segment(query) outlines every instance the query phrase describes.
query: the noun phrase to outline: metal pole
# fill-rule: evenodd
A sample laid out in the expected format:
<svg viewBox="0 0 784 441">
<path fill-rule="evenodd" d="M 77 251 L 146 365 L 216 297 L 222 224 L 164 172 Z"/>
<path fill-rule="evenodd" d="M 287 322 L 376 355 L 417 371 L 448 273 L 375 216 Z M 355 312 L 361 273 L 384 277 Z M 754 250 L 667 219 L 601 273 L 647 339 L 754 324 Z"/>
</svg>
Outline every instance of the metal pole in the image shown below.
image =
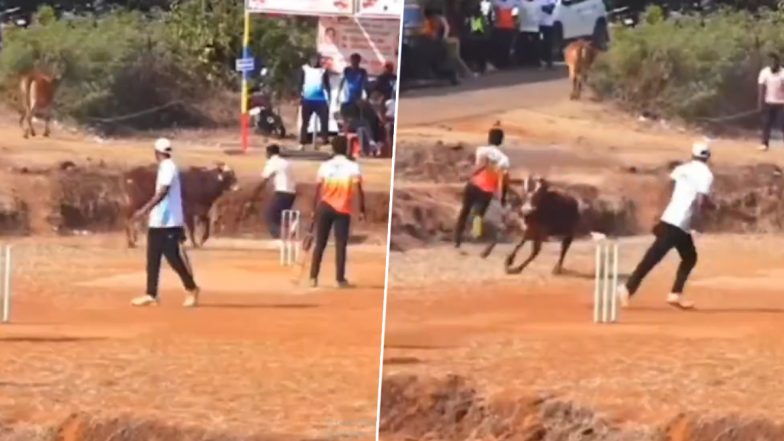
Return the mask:
<svg viewBox="0 0 784 441">
<path fill-rule="evenodd" d="M 247 151 L 249 142 L 249 130 L 248 97 L 249 78 L 250 72 L 244 70 L 242 74 L 241 97 L 241 140 L 243 153 Z M 243 52 L 242 57 L 245 58 L 250 58 L 252 54 L 249 47 L 250 41 L 250 14 L 246 9 L 244 16 Z"/>
</svg>

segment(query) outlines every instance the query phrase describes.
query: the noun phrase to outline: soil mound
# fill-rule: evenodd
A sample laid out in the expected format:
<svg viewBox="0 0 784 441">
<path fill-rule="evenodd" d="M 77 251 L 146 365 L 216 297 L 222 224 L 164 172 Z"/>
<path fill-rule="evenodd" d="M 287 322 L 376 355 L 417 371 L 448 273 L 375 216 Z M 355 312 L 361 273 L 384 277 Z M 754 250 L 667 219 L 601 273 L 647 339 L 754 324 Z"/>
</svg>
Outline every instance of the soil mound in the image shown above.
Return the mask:
<svg viewBox="0 0 784 441">
<path fill-rule="evenodd" d="M 45 428 L 37 427 L 15 428 L 0 426 L 0 440 L 24 441 L 104 441 L 108 440 L 119 441 L 191 441 L 195 440 L 204 441 L 330 441 L 326 438 L 319 439 L 291 436 L 258 434 L 252 435 L 235 435 L 224 433 L 218 433 L 198 427 L 184 427 L 153 420 L 144 420 L 130 417 L 106 418 L 98 418 L 83 414 L 73 414 L 56 427 Z"/>
<path fill-rule="evenodd" d="M 44 234 L 54 232 L 61 234 L 78 234 L 117 231 L 123 230 L 128 211 L 128 204 L 121 170 L 98 163 L 77 164 L 67 160 L 61 164 L 47 168 L 22 167 L 10 169 L 10 175 L 4 176 L 10 184 L 0 191 L 0 235 Z M 253 193 L 258 182 L 244 182 L 239 191 L 224 194 L 213 206 L 214 232 L 227 236 L 247 234 L 263 235 L 266 230 L 266 207 L 272 199 L 270 191 L 253 200 Z M 386 192 L 366 192 L 367 224 L 358 228 L 386 230 L 388 216 L 389 196 Z M 296 207 L 307 219 L 312 208 L 315 184 L 299 185 Z"/>
<path fill-rule="evenodd" d="M 425 148 L 399 146 L 396 158 L 396 179 L 408 181 L 419 181 L 440 183 L 461 182 L 470 172 L 474 162 L 473 155 L 474 151 L 462 144 L 446 145 L 438 141 L 433 147 Z"/>
<path fill-rule="evenodd" d="M 662 439 L 657 432 L 644 429 L 617 429 L 598 417 L 591 411 L 568 403 L 541 397 L 504 398 L 485 398 L 463 378 L 458 376 L 451 376 L 441 379 L 423 379 L 413 376 L 389 376 L 383 379 L 380 430 L 382 435 L 392 438 L 421 439 L 444 441 L 481 440 L 552 441 L 580 440 L 585 441 L 652 441 Z"/>
<path fill-rule="evenodd" d="M 721 417 L 685 414 L 677 416 L 662 427 L 640 427 L 608 421 L 589 409 L 574 404 L 547 397 L 483 396 L 465 378 L 454 375 L 438 379 L 425 379 L 410 375 L 396 375 L 383 378 L 380 430 L 382 439 L 417 439 L 437 441 L 453 441 L 474 440 L 557 441 L 771 441 L 784 439 L 784 427 L 767 421 L 733 416 Z"/>
</svg>

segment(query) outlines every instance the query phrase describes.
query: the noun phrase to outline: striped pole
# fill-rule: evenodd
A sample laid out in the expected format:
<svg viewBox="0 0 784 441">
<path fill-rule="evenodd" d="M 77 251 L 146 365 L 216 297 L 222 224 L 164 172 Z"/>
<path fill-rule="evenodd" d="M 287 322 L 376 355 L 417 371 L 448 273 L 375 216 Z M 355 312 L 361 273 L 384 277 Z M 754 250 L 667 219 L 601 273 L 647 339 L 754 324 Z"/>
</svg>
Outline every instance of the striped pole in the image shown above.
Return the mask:
<svg viewBox="0 0 784 441">
<path fill-rule="evenodd" d="M 248 110 L 248 92 L 250 72 L 244 70 L 242 78 L 241 111 L 241 125 L 242 149 L 246 153 L 249 145 L 249 126 L 250 120 Z M 250 48 L 250 14 L 246 9 L 244 16 L 243 52 L 242 55 L 243 58 L 249 58 L 252 56 Z"/>
</svg>

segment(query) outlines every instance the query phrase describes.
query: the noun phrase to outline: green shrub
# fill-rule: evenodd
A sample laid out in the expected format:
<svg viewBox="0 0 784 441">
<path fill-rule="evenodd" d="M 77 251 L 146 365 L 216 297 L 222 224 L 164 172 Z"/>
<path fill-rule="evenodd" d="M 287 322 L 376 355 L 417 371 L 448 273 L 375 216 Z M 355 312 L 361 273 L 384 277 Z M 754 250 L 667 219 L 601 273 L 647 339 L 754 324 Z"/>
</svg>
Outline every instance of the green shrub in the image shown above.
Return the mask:
<svg viewBox="0 0 784 441">
<path fill-rule="evenodd" d="M 239 74 L 234 71 L 234 61 L 241 53 L 243 22 L 242 2 L 230 0 L 183 0 L 175 4 L 170 12 L 157 11 L 147 14 L 121 9 L 100 16 L 57 20 L 50 7 L 42 7 L 29 29 L 10 29 L 5 36 L 3 55 L 0 59 L 0 80 L 6 97 L 17 101 L 17 74 L 34 68 L 64 76 L 58 90 L 56 110 L 59 118 L 71 119 L 79 123 L 106 125 L 106 119 L 112 120 L 111 127 L 148 128 L 230 122 L 214 120 L 211 115 L 237 114 L 213 106 L 224 106 L 239 110 L 237 99 L 214 99 L 239 90 Z M 315 44 L 315 21 L 292 19 L 262 19 L 254 21 L 253 51 L 263 56 L 271 73 L 271 80 L 282 95 L 288 95 L 296 85 L 295 71 Z M 183 103 L 128 119 L 124 117 L 179 101 Z"/>
<path fill-rule="evenodd" d="M 590 78 L 591 85 L 602 97 L 615 100 L 636 111 L 645 111 L 667 117 L 677 117 L 692 121 L 733 115 L 754 109 L 756 102 L 756 78 L 768 52 L 784 50 L 784 33 L 780 32 L 784 17 L 780 12 L 765 12 L 757 16 L 744 12 L 723 11 L 706 17 L 687 17 L 676 21 L 651 18 L 632 29 L 620 28 L 614 35 L 611 49 L 600 57 Z M 649 13 L 645 17 L 655 17 L 656 13 Z"/>
</svg>

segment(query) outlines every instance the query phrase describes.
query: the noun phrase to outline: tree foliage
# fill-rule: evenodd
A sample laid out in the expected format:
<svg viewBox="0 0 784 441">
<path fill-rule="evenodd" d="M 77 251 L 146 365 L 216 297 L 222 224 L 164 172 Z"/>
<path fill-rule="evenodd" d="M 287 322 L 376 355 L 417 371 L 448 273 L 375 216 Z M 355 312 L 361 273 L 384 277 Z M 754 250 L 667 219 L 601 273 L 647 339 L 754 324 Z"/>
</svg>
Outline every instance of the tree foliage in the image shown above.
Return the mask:
<svg viewBox="0 0 784 441">
<path fill-rule="evenodd" d="M 645 19 L 636 28 L 619 30 L 615 33 L 611 49 L 597 60 L 591 79 L 592 86 L 605 98 L 616 100 L 633 109 L 670 117 L 679 117 L 689 121 L 697 121 L 740 114 L 756 108 L 756 77 L 769 52 L 781 53 L 784 48 L 784 35 L 781 31 L 784 20 L 784 12 L 768 11 L 757 14 L 726 10 L 706 16 L 688 16 L 679 20 Z"/>
<path fill-rule="evenodd" d="M 234 59 L 242 55 L 243 3 L 235 0 L 181 0 L 171 2 L 169 10 L 138 11 L 121 8 L 101 14 L 88 14 L 66 19 L 57 17 L 49 6 L 41 7 L 29 29 L 9 28 L 4 39 L 3 55 L 0 59 L 0 78 L 9 94 L 16 92 L 16 76 L 20 72 L 33 68 L 64 75 L 58 96 L 60 114 L 84 123 L 145 110 L 179 100 L 188 101 L 187 105 L 175 106 L 151 115 L 134 119 L 126 124 L 138 127 L 166 126 L 172 124 L 204 124 L 212 119 L 208 111 L 198 110 L 203 103 L 213 104 L 217 95 L 239 91 L 240 75 L 234 71 Z M 268 66 L 272 85 L 280 95 L 290 95 L 295 84 L 295 71 L 315 45 L 315 20 L 287 18 L 260 18 L 253 21 L 252 49 Z M 237 110 L 237 102 L 232 100 L 225 105 Z"/>
</svg>

